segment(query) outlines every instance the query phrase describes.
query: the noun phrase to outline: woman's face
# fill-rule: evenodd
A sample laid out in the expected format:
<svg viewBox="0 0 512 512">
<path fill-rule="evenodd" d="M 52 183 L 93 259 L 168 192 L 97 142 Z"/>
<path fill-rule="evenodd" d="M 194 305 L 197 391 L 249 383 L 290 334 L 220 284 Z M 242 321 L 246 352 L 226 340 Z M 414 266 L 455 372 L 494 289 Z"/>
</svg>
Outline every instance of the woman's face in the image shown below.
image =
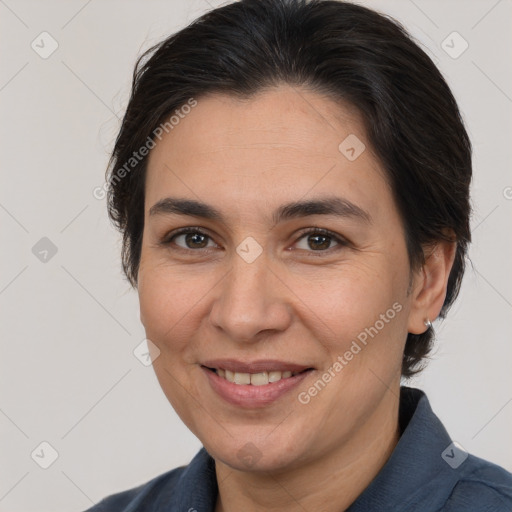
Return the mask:
<svg viewBox="0 0 512 512">
<path fill-rule="evenodd" d="M 145 223 L 138 283 L 142 321 L 150 341 L 160 350 L 153 364 L 164 393 L 184 422 L 215 458 L 235 468 L 254 470 L 285 469 L 317 459 L 335 448 L 365 437 L 370 447 L 383 422 L 395 420 L 403 348 L 408 331 L 419 323 L 409 291 L 410 270 L 401 221 L 379 163 L 372 154 L 357 112 L 307 90 L 281 86 L 244 101 L 216 94 L 202 99 L 158 143 L 149 156 L 145 194 Z M 190 228 L 190 234 L 174 234 L 179 228 Z"/>
</svg>

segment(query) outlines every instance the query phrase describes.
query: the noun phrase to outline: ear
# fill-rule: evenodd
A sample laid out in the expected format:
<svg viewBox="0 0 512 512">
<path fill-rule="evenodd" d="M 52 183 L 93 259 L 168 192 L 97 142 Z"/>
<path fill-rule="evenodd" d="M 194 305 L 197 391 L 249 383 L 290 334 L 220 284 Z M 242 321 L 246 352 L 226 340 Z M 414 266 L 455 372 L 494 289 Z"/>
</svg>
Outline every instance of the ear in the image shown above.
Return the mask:
<svg viewBox="0 0 512 512">
<path fill-rule="evenodd" d="M 456 252 L 456 242 L 439 241 L 434 245 L 429 247 L 425 252 L 425 261 L 421 268 L 413 274 L 412 296 L 408 327 L 408 332 L 414 334 L 421 334 L 429 328 L 424 324 L 427 319 L 433 322 L 438 316 L 445 300 L 448 280 L 455 256 Z"/>
</svg>

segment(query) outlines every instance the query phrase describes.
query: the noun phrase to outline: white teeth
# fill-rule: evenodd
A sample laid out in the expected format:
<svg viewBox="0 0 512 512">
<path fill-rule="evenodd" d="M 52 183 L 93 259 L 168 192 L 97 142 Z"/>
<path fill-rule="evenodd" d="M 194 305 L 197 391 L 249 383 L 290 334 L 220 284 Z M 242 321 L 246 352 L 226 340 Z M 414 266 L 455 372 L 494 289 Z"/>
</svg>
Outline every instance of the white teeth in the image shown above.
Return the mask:
<svg viewBox="0 0 512 512">
<path fill-rule="evenodd" d="M 251 374 L 250 376 L 250 380 L 251 384 L 257 386 L 261 385 L 265 385 L 269 383 L 269 377 L 267 372 L 263 372 L 261 373 Z"/>
<path fill-rule="evenodd" d="M 275 382 L 281 380 L 282 376 L 282 372 L 278 371 L 270 371 L 268 375 L 269 375 L 269 382 Z"/>
<path fill-rule="evenodd" d="M 220 369 L 216 369 L 216 374 L 223 378 L 224 378 L 230 382 L 241 385 L 251 384 L 257 386 L 266 385 L 284 379 L 288 378 L 301 372 L 298 372 L 284 371 L 274 371 L 254 373 L 254 374 L 238 372 L 233 372 L 229 370 Z"/>
<path fill-rule="evenodd" d="M 234 383 L 237 384 L 245 385 L 250 384 L 251 380 L 251 375 L 248 373 L 241 373 L 235 372 L 234 375 Z"/>
</svg>

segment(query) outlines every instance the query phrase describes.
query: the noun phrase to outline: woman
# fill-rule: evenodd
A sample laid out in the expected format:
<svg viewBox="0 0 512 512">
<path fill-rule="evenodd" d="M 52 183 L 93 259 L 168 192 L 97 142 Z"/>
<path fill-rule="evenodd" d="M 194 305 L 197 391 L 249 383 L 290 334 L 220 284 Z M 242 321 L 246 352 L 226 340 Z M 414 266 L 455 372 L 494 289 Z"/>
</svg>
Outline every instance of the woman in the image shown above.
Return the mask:
<svg viewBox="0 0 512 512">
<path fill-rule="evenodd" d="M 471 145 L 452 94 L 434 64 L 397 23 L 364 7 L 338 1 L 242 0 L 214 10 L 149 51 L 136 67 L 131 97 L 113 153 L 109 181 L 109 213 L 124 236 L 123 265 L 127 277 L 139 293 L 141 314 L 157 377 L 171 405 L 204 446 L 187 467 L 175 469 L 135 489 L 109 497 L 90 511 L 282 511 L 512 511 L 512 476 L 503 469 L 468 454 L 451 440 L 421 391 L 400 386 L 401 379 L 419 371 L 433 341 L 433 320 L 444 317 L 459 292 L 469 240 Z"/>
</svg>

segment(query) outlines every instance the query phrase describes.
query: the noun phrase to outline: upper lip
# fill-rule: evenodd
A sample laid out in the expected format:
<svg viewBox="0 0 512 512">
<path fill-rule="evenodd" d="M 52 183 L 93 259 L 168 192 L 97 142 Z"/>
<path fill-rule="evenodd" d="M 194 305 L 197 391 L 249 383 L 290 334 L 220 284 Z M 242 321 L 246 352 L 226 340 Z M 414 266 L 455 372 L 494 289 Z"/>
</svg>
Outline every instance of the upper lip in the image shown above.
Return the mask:
<svg viewBox="0 0 512 512">
<path fill-rule="evenodd" d="M 209 368 L 222 369 L 238 373 L 257 373 L 267 371 L 285 371 L 298 372 L 312 368 L 310 365 L 305 365 L 270 359 L 262 360 L 246 361 L 246 362 L 234 359 L 217 359 L 213 360 L 204 361 L 202 365 Z"/>
</svg>

